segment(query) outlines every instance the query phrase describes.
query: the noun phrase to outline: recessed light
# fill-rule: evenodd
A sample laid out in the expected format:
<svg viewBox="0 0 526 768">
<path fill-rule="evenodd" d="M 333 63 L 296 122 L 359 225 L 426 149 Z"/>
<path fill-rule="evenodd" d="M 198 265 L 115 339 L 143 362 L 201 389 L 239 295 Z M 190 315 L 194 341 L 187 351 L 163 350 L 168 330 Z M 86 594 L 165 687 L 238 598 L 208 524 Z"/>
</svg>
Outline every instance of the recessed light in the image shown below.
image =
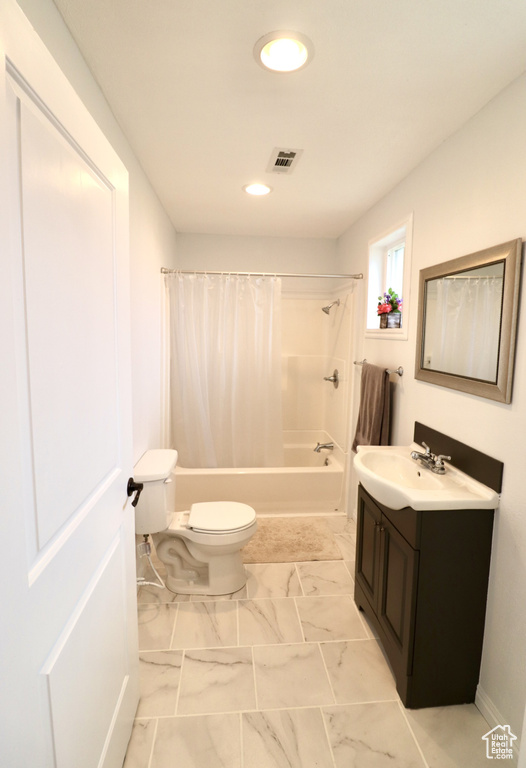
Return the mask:
<svg viewBox="0 0 526 768">
<path fill-rule="evenodd" d="M 290 72 L 295 71 L 306 65 L 313 55 L 313 44 L 306 36 L 299 33 L 288 31 L 276 31 L 266 35 L 258 40 L 254 48 L 254 55 L 257 61 L 262 67 L 278 72 Z"/>
<path fill-rule="evenodd" d="M 269 194 L 273 189 L 267 185 L 259 183 L 254 183 L 248 185 L 242 186 L 244 191 L 251 195 L 257 196 L 261 196 Z"/>
</svg>

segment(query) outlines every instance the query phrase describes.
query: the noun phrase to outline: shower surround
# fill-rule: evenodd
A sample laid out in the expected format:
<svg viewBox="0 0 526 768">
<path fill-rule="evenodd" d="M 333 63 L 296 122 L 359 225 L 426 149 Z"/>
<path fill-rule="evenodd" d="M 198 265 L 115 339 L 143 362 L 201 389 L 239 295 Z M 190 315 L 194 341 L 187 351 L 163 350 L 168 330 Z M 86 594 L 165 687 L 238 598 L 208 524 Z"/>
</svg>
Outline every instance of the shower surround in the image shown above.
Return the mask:
<svg viewBox="0 0 526 768">
<path fill-rule="evenodd" d="M 251 504 L 259 514 L 332 514 L 346 511 L 346 504 L 349 451 L 348 443 L 352 364 L 351 350 L 354 304 L 353 283 L 330 289 L 321 280 L 311 292 L 295 290 L 294 280 L 286 280 L 283 286 L 281 302 L 281 386 L 283 429 L 283 463 L 276 466 L 232 468 L 203 468 L 185 467 L 181 456 L 175 474 L 177 485 L 177 509 L 187 509 L 193 502 L 226 499 Z M 323 378 L 332 374 L 335 368 L 339 373 L 338 389 Z M 313 452 L 317 442 L 334 444 L 334 449 Z M 329 314 L 321 311 L 329 302 L 335 302 Z M 253 379 L 252 375 L 247 378 L 247 387 Z"/>
</svg>

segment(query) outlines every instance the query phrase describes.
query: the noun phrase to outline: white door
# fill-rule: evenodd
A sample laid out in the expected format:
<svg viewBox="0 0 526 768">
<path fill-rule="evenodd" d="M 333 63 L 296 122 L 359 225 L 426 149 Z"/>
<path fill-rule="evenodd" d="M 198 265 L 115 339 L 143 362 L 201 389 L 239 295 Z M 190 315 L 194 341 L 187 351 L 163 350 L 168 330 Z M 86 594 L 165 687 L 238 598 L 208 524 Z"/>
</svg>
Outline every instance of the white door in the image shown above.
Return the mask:
<svg viewBox="0 0 526 768">
<path fill-rule="evenodd" d="M 0 517 L 2 593 L 0 612 L 0 765 L 6 768 L 118 768 L 122 763 L 138 698 L 134 533 L 134 513 L 126 494 L 127 478 L 132 474 L 130 392 L 128 261 L 128 183 L 126 170 L 59 70 L 13 0 L 0 0 L 0 467 Z"/>
</svg>

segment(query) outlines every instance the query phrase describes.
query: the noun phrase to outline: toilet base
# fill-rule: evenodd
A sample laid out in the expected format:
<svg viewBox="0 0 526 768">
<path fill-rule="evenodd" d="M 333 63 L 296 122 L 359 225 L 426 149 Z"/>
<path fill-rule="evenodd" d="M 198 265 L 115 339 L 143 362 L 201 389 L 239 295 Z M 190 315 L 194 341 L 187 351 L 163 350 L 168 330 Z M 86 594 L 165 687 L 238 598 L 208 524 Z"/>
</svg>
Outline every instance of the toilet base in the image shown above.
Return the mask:
<svg viewBox="0 0 526 768">
<path fill-rule="evenodd" d="M 239 554 L 239 563 L 233 564 L 232 555 L 228 557 L 227 573 L 220 575 L 212 573 L 212 578 L 210 578 L 210 568 L 217 570 L 218 563 L 210 563 L 201 568 L 196 568 L 193 573 L 187 573 L 186 578 L 181 578 L 181 574 L 174 573 L 175 568 L 171 568 L 167 565 L 166 587 L 172 592 L 180 594 L 198 594 L 212 596 L 230 594 L 238 591 L 246 584 L 247 574 Z"/>
<path fill-rule="evenodd" d="M 242 559 L 241 550 L 237 547 L 224 547 L 222 552 L 217 552 L 217 547 L 196 550 L 192 543 L 177 537 L 154 533 L 153 539 L 159 559 L 165 565 L 167 573 L 165 582 L 168 589 L 177 594 L 195 594 L 212 596 L 230 594 L 238 591 L 246 584 L 247 574 Z"/>
</svg>

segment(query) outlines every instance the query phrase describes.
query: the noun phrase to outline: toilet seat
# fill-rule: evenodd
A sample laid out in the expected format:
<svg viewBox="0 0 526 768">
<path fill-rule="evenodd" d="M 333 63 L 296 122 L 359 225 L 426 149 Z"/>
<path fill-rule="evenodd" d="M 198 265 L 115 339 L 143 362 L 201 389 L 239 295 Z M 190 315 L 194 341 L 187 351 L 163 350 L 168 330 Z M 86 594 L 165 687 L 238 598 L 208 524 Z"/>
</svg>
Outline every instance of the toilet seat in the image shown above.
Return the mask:
<svg viewBox="0 0 526 768">
<path fill-rule="evenodd" d="M 237 502 L 204 502 L 196 503 L 191 506 L 187 526 L 197 533 L 224 534 L 242 531 L 252 526 L 256 519 L 256 514 L 253 508 L 248 505 Z"/>
</svg>

